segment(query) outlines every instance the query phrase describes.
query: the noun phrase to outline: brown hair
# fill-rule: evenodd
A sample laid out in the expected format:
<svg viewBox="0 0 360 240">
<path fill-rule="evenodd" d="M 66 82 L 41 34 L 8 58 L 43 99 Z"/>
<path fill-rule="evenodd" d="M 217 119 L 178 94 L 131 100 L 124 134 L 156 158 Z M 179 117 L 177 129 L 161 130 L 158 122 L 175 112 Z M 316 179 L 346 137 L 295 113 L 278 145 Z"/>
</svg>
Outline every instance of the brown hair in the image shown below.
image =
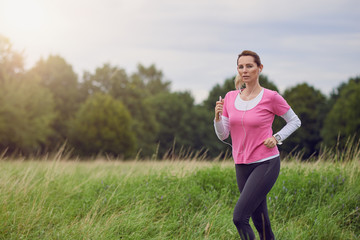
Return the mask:
<svg viewBox="0 0 360 240">
<path fill-rule="evenodd" d="M 240 57 L 245 56 L 251 56 L 255 59 L 254 60 L 258 67 L 261 66 L 261 62 L 260 58 L 257 53 L 254 52 L 249 50 L 245 50 L 240 54 L 239 54 L 237 59 L 237 63 L 236 63 L 238 67 L 238 61 Z"/>
</svg>

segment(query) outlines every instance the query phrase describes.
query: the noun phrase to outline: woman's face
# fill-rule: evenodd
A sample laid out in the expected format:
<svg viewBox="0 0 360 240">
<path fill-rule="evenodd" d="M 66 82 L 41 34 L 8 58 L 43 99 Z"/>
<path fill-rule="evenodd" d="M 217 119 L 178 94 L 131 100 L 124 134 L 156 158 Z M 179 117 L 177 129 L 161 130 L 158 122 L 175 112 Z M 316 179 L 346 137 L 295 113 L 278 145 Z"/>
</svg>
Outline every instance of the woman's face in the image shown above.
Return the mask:
<svg viewBox="0 0 360 240">
<path fill-rule="evenodd" d="M 261 66 L 257 66 L 252 56 L 241 56 L 238 61 L 238 72 L 243 82 L 248 83 L 253 81 L 257 81 L 259 75 L 262 69 L 262 64 Z"/>
</svg>

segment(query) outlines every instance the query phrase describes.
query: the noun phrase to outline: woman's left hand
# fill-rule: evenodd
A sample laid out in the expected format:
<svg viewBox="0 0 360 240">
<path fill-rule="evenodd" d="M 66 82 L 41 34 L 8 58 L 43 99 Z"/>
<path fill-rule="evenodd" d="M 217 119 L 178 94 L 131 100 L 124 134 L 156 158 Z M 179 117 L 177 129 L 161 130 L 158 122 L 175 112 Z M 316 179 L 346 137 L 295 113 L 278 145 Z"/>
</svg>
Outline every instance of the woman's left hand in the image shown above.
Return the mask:
<svg viewBox="0 0 360 240">
<path fill-rule="evenodd" d="M 271 148 L 275 147 L 277 143 L 276 139 L 272 136 L 273 137 L 268 138 L 264 141 L 264 145 L 269 148 Z"/>
</svg>

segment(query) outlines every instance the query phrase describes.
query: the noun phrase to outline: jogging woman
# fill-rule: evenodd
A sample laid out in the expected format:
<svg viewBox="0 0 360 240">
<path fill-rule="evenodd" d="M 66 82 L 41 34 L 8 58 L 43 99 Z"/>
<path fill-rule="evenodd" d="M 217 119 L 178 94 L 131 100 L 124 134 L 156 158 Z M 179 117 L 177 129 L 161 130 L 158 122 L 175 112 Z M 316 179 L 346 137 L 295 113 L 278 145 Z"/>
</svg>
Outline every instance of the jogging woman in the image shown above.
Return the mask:
<svg viewBox="0 0 360 240">
<path fill-rule="evenodd" d="M 276 181 L 280 170 L 280 164 L 279 151 L 276 144 L 280 144 L 301 125 L 301 121 L 288 104 L 284 98 L 275 91 L 263 88 L 259 82 L 259 76 L 263 68 L 260 58 L 255 52 L 246 50 L 239 54 L 237 61 L 238 80 L 236 84 L 237 89 L 227 93 L 224 99 L 220 99 L 216 102 L 214 123 L 215 131 L 219 139 L 223 141 L 231 134 L 232 146 L 232 153 L 235 165 L 237 184 L 240 192 L 240 196 L 234 210 L 233 217 L 233 221 L 237 229 L 241 239 L 251 240 L 255 239 L 255 235 L 249 223 L 250 216 L 251 217 L 261 239 L 271 240 L 275 239 L 274 235 L 272 231 L 267 208 L 266 197 Z M 278 132 L 273 135 L 272 126 L 275 114 L 280 116 L 286 120 L 286 125 Z M 242 84 L 245 84 L 247 88 L 241 89 Z"/>
</svg>

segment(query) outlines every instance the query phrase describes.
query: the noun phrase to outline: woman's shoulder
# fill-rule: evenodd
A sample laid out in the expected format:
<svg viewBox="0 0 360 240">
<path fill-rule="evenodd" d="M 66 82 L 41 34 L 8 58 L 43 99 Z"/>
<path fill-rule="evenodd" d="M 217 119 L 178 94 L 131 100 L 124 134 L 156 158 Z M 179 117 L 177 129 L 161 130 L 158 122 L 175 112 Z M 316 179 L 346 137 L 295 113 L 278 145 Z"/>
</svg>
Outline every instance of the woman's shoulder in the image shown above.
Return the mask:
<svg viewBox="0 0 360 240">
<path fill-rule="evenodd" d="M 265 89 L 264 94 L 271 104 L 275 105 L 279 104 L 288 106 L 287 102 L 286 101 L 282 95 L 278 92 L 273 90 L 267 89 Z"/>
<path fill-rule="evenodd" d="M 272 97 L 280 95 L 277 91 L 265 88 L 264 89 L 264 94 L 268 95 L 266 96 Z"/>
<path fill-rule="evenodd" d="M 267 92 L 269 94 L 278 94 L 278 92 L 277 91 L 266 88 L 264 88 L 264 92 Z"/>
<path fill-rule="evenodd" d="M 225 97 L 234 97 L 235 96 L 236 97 L 239 92 L 239 90 L 232 90 L 228 92 L 227 92 Z"/>
</svg>

